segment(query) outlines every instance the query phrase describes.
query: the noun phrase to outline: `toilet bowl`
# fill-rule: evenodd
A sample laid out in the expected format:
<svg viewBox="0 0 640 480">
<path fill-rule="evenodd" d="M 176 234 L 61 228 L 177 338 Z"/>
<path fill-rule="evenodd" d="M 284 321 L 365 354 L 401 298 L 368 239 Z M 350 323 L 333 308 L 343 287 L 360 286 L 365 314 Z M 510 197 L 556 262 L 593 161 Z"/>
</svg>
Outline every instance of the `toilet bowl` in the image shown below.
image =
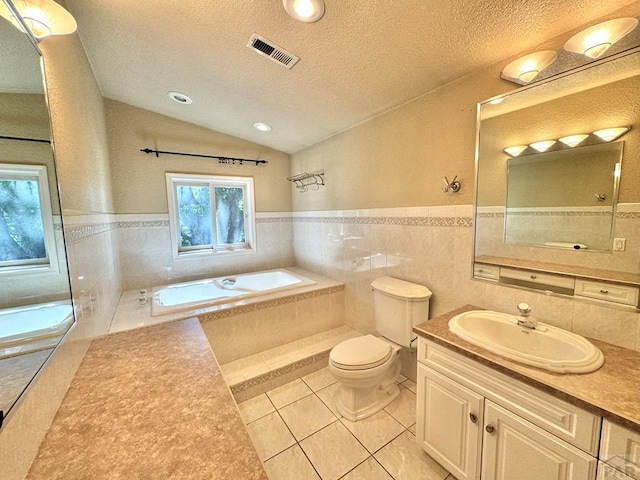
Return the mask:
<svg viewBox="0 0 640 480">
<path fill-rule="evenodd" d="M 366 335 L 347 340 L 334 347 L 330 353 L 329 364 L 329 370 L 340 384 L 334 398 L 334 406 L 342 416 L 351 421 L 357 421 L 372 415 L 381 410 L 399 395 L 399 389 L 397 382 L 401 368 L 400 358 L 399 354 L 401 347 L 389 341 L 370 335 Z"/>
</svg>

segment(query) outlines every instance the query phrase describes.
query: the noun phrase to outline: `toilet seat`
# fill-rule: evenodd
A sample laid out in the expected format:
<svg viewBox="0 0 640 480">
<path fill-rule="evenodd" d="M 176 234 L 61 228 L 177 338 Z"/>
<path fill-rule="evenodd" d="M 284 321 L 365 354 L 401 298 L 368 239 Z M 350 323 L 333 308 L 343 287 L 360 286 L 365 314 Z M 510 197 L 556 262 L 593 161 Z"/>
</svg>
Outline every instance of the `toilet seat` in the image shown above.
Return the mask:
<svg viewBox="0 0 640 480">
<path fill-rule="evenodd" d="M 373 368 L 383 364 L 388 361 L 393 354 L 393 350 L 391 345 L 369 334 L 364 336 L 353 338 L 342 342 L 331 350 L 330 355 L 330 362 L 337 368 L 345 370 L 365 370 Z"/>
</svg>

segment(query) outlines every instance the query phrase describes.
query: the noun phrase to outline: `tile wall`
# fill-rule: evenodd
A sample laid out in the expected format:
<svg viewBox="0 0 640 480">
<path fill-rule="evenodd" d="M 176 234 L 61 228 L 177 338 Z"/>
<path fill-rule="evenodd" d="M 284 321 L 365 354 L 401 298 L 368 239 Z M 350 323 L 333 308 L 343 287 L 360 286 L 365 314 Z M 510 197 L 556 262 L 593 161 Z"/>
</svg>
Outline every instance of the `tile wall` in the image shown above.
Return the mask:
<svg viewBox="0 0 640 480">
<path fill-rule="evenodd" d="M 256 213 L 257 248 L 255 253 L 245 254 L 222 254 L 214 256 L 199 257 L 174 260 L 172 256 L 168 214 L 140 215 L 117 215 L 118 258 L 121 268 L 120 272 L 123 290 L 139 289 L 215 276 L 265 270 L 295 265 L 292 246 L 293 238 L 293 227 L 290 213 L 271 213 Z"/>
</svg>

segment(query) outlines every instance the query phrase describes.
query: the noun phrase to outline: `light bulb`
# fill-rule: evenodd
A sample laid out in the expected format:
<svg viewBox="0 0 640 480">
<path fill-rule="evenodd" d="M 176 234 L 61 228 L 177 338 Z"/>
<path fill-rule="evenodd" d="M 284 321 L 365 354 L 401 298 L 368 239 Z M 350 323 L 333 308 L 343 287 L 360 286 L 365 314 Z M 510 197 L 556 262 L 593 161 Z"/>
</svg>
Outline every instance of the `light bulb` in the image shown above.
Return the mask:
<svg viewBox="0 0 640 480">
<path fill-rule="evenodd" d="M 631 127 L 616 127 L 612 128 L 609 128 L 595 131 L 592 133 L 607 142 L 613 141 L 618 138 L 630 130 Z"/>
<path fill-rule="evenodd" d="M 550 147 L 554 145 L 557 142 L 554 140 L 549 140 L 545 141 L 541 141 L 530 144 L 529 146 L 537 151 L 542 153 L 543 152 L 547 151 Z"/>
<path fill-rule="evenodd" d="M 611 20 L 595 25 L 580 32 L 570 38 L 564 45 L 564 49 L 570 52 L 579 53 L 594 59 L 601 57 L 610 47 L 631 32 L 638 24 L 638 19 L 631 17 Z"/>
<path fill-rule="evenodd" d="M 506 153 L 512 157 L 516 157 L 520 155 L 523 151 L 527 149 L 529 147 L 526 145 L 522 145 L 518 146 L 513 146 L 505 148 L 504 151 Z"/>
<path fill-rule="evenodd" d="M 573 135 L 567 136 L 560 138 L 559 137 L 559 141 L 566 145 L 570 147 L 574 147 L 576 146 L 586 139 L 589 136 L 586 134 L 577 134 Z"/>
</svg>

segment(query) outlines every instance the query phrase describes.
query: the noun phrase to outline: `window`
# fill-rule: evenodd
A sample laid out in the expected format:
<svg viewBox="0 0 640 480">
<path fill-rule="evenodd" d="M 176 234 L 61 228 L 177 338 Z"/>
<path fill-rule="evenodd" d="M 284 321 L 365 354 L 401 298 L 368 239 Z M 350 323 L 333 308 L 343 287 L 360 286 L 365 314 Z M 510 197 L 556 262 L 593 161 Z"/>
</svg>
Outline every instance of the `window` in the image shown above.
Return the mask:
<svg viewBox="0 0 640 480">
<path fill-rule="evenodd" d="M 174 257 L 195 253 L 209 253 L 254 250 L 254 208 L 253 179 L 245 177 L 213 176 L 209 175 L 192 175 L 167 173 L 167 182 L 170 225 Z"/>
<path fill-rule="evenodd" d="M 48 185 L 46 166 L 28 165 L 0 164 L 0 274 L 5 274 L 22 272 L 27 273 L 46 270 L 58 270 L 50 195 Z"/>
</svg>

